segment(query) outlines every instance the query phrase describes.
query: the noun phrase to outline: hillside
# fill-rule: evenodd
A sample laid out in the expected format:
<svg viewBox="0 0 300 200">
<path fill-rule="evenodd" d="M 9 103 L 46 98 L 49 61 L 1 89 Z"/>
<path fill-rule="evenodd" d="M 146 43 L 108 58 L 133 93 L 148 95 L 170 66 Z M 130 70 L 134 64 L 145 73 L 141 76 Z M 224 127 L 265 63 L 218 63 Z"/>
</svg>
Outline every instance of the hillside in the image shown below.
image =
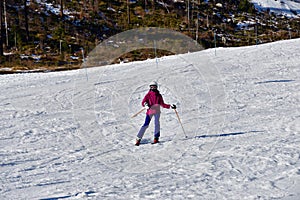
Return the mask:
<svg viewBox="0 0 300 200">
<path fill-rule="evenodd" d="M 194 39 L 205 48 L 218 47 L 246 46 L 299 37 L 300 22 L 297 14 L 299 10 L 293 4 L 280 3 L 282 9 L 276 7 L 272 8 L 264 6 L 274 6 L 276 2 L 272 4 L 267 4 L 263 1 L 253 1 L 253 5 L 246 0 L 212 1 L 189 1 L 157 0 L 153 1 L 147 0 L 143 1 L 99 0 L 78 1 L 64 0 L 33 0 L 29 1 L 17 0 L 6 0 L 1 2 L 3 7 L 2 12 L 2 29 L 1 39 L 4 49 L 0 49 L 5 56 L 0 57 L 2 73 L 8 73 L 17 71 L 40 70 L 44 71 L 70 69 L 79 67 L 84 57 L 100 43 L 111 36 L 130 29 L 142 27 L 157 27 L 168 28 L 185 34 Z M 149 49 L 144 54 L 139 51 L 132 52 L 122 56 L 128 60 L 142 60 L 157 56 L 172 54 L 172 52 L 159 52 L 155 55 L 153 50 Z M 288 5 L 293 15 L 284 14 Z"/>
<path fill-rule="evenodd" d="M 148 199 L 197 200 L 201 199 L 260 200 L 278 199 L 283 200 L 300 200 L 300 134 L 299 94 L 300 86 L 299 74 L 300 40 L 296 39 L 247 47 L 209 49 L 203 51 L 142 61 L 54 73 L 34 73 L 2 75 L 0 79 L 0 168 L 0 199 L 36 199 L 45 200 L 102 199 L 109 200 Z M 150 143 L 153 139 L 153 121 L 147 131 L 140 146 L 134 146 L 137 132 L 144 121 L 145 112 L 132 119 L 131 116 L 141 109 L 141 100 L 148 90 L 148 84 L 154 80 L 159 81 L 159 89 L 166 103 L 176 104 L 183 126 L 188 138 L 184 137 L 183 131 L 173 110 L 162 109 L 160 143 L 154 146 Z"/>
</svg>

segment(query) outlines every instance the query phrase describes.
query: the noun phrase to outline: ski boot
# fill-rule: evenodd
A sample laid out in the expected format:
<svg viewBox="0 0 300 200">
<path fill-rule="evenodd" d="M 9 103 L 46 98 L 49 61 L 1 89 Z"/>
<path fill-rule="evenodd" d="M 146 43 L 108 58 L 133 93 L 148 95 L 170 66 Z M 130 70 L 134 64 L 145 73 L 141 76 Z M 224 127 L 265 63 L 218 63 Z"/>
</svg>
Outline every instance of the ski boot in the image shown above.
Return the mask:
<svg viewBox="0 0 300 200">
<path fill-rule="evenodd" d="M 141 139 L 136 139 L 136 141 L 135 146 L 139 146 L 140 144 Z"/>
<path fill-rule="evenodd" d="M 159 143 L 159 138 L 154 138 L 152 145 L 153 144 Z"/>
</svg>

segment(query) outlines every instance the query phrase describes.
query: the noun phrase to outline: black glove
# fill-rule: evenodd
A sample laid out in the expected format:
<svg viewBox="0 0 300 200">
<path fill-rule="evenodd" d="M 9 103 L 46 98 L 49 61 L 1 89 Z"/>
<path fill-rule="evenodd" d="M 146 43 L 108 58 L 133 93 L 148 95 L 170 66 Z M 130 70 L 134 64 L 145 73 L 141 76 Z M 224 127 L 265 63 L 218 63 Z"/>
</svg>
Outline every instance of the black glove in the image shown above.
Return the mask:
<svg viewBox="0 0 300 200">
<path fill-rule="evenodd" d="M 172 104 L 171 107 L 172 109 L 176 109 L 176 105 L 174 104 Z"/>
<path fill-rule="evenodd" d="M 149 109 L 150 108 L 147 102 L 145 102 L 144 105 L 145 108 Z"/>
</svg>

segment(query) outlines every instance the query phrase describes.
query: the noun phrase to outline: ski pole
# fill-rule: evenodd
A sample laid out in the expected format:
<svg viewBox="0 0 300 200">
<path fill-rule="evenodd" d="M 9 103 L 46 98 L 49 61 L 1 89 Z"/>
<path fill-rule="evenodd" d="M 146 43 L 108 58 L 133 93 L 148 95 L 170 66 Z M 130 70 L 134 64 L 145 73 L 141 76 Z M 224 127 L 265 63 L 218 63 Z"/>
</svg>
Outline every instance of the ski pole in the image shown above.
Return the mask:
<svg viewBox="0 0 300 200">
<path fill-rule="evenodd" d="M 186 139 L 187 137 L 187 136 L 184 129 L 181 121 L 178 113 L 176 109 L 174 109 L 175 112 L 177 116 L 179 122 L 182 128 L 183 132 L 185 136 Z"/>
<path fill-rule="evenodd" d="M 138 112 L 132 116 L 132 118 L 136 117 L 138 115 L 143 112 L 146 108 L 141 109 L 139 112 Z"/>
</svg>

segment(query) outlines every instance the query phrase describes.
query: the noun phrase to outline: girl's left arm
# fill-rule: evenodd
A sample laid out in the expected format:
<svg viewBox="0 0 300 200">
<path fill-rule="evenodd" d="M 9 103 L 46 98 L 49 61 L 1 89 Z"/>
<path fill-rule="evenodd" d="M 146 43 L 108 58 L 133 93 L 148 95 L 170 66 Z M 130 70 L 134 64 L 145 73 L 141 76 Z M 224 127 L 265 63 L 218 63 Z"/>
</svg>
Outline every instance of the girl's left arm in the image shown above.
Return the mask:
<svg viewBox="0 0 300 200">
<path fill-rule="evenodd" d="M 170 109 L 171 105 L 169 104 L 164 103 L 163 97 L 160 95 L 160 105 L 164 108 Z"/>
</svg>

